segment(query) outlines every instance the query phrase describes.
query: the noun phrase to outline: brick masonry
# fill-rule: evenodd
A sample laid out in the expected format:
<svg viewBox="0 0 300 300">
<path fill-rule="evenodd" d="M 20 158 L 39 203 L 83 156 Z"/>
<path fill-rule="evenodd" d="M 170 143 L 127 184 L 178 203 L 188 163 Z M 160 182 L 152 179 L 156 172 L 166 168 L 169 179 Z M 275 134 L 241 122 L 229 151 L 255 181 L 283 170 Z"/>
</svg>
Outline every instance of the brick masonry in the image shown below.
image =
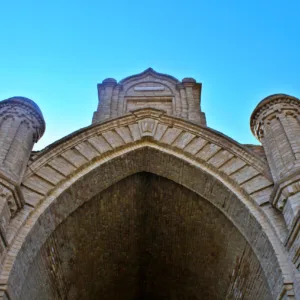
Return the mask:
<svg viewBox="0 0 300 300">
<path fill-rule="evenodd" d="M 102 299 L 112 300 L 117 299 L 226 299 L 238 298 L 242 294 L 244 299 L 272 299 L 264 273 L 252 249 L 238 230 L 219 210 L 195 193 L 172 181 L 149 173 L 138 173 L 125 178 L 97 195 L 81 206 L 56 228 L 41 249 L 29 270 L 30 278 L 25 282 L 21 292 L 24 300 L 55 299 L 98 299 L 100 294 Z"/>
<path fill-rule="evenodd" d="M 104 299 L 148 299 L 153 298 L 176 299 L 300 299 L 299 258 L 299 139 L 299 99 L 285 95 L 274 95 L 266 98 L 256 108 L 251 118 L 251 129 L 264 146 L 241 145 L 220 133 L 208 128 L 200 105 L 201 85 L 191 78 L 178 79 L 148 69 L 143 73 L 126 78 L 118 83 L 109 77 L 98 86 L 99 104 L 91 125 L 68 136 L 40 152 L 30 154 L 33 145 L 43 133 L 45 125 L 41 111 L 31 100 L 19 96 L 0 102 L 0 140 L 2 147 L 0 153 L 0 234 L 0 299 L 96 299 L 101 294 Z"/>
</svg>

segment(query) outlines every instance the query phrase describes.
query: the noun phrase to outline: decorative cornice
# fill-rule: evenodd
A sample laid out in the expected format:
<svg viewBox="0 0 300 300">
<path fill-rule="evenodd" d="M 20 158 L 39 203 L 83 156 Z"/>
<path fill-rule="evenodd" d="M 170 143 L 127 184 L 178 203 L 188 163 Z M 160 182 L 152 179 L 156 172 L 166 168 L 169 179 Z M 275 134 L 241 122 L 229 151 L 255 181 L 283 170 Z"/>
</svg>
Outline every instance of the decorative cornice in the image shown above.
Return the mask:
<svg viewBox="0 0 300 300">
<path fill-rule="evenodd" d="M 16 96 L 18 97 L 14 97 L 6 99 L 0 102 L 0 110 L 4 108 L 14 107 L 18 107 L 28 112 L 28 115 L 32 116 L 36 119 L 37 123 L 34 123 L 33 126 L 36 131 L 35 140 L 36 141 L 40 139 L 44 132 L 46 127 L 43 115 L 40 109 L 37 104 L 30 99 L 24 97 Z M 20 116 L 23 116 L 18 113 L 18 112 L 13 113 Z M 6 114 L 5 110 L 2 114 Z M 0 114 L 1 116 L 1 111 Z"/>
<path fill-rule="evenodd" d="M 125 82 L 136 78 L 143 77 L 148 75 L 152 75 L 156 77 L 158 76 L 167 78 L 168 79 L 175 82 L 175 83 L 179 83 L 180 81 L 176 78 L 170 75 L 165 74 L 157 72 L 151 68 L 149 68 L 144 71 L 138 74 L 137 74 L 130 76 L 127 77 L 123 79 L 118 83 L 122 84 L 126 83 Z"/>
<path fill-rule="evenodd" d="M 269 171 L 268 165 L 264 159 L 256 155 L 245 147 L 221 133 L 209 128 L 197 125 L 197 124 L 171 116 L 166 115 L 164 111 L 151 108 L 143 108 L 131 112 L 126 115 L 104 121 L 105 122 L 96 123 L 90 126 L 77 131 L 69 135 L 54 143 L 38 153 L 33 161 L 29 165 L 29 173 L 41 167 L 44 161 L 48 161 L 53 157 L 59 154 L 64 149 L 73 147 L 82 141 L 95 135 L 104 132 L 112 130 L 118 127 L 127 126 L 131 124 L 137 124 L 142 119 L 152 118 L 157 121 L 163 126 L 170 128 L 175 128 L 188 132 L 193 135 L 198 136 L 210 143 L 217 145 L 222 148 L 226 149 L 256 169 L 266 178 L 272 182 L 272 178 Z"/>
<path fill-rule="evenodd" d="M 12 198 L 8 201 L 8 203 L 12 216 L 14 216 L 17 211 L 23 207 L 25 202 L 24 199 L 22 192 L 21 192 L 19 184 L 16 184 L 11 181 L 2 174 L 0 174 L 0 188 L 2 187 L 6 188 L 12 194 Z"/>
<path fill-rule="evenodd" d="M 252 114 L 250 118 L 250 124 L 251 130 L 254 136 L 256 136 L 259 140 L 260 136 L 258 130 L 257 131 L 258 123 L 262 120 L 259 120 L 262 114 L 272 109 L 273 106 L 277 104 L 290 104 L 298 106 L 300 110 L 300 100 L 296 97 L 284 94 L 275 94 L 269 96 L 265 98 L 257 105 Z M 295 107 L 291 106 L 291 109 L 295 109 Z"/>
<path fill-rule="evenodd" d="M 283 178 L 274 185 L 274 188 L 270 196 L 270 202 L 277 208 L 282 211 L 283 210 L 285 205 L 288 198 L 293 195 L 300 192 L 300 169 L 296 169 L 293 173 L 291 173 Z"/>
</svg>

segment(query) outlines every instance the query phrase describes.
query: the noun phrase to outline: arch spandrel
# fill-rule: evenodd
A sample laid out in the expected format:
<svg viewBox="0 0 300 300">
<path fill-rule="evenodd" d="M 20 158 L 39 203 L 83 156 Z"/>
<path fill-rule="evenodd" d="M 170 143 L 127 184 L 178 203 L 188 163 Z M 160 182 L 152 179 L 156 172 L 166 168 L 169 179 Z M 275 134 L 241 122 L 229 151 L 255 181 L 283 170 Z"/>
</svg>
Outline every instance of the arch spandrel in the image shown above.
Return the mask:
<svg viewBox="0 0 300 300">
<path fill-rule="evenodd" d="M 70 135 L 50 146 L 36 156 L 29 166 L 23 182 L 22 188 L 27 204 L 34 207 L 47 195 L 54 189 L 84 167 L 100 160 L 105 160 L 107 156 L 113 154 L 116 150 L 129 149 L 134 146 L 142 147 L 146 145 L 153 147 L 159 146 L 172 151 L 177 155 L 190 159 L 192 164 L 197 162 L 211 170 L 221 178 L 223 182 L 228 183 L 249 196 L 258 206 L 263 205 L 266 212 L 271 222 L 281 218 L 273 217 L 272 209 L 266 209 L 273 183 L 270 178 L 269 170 L 265 161 L 227 137 L 206 127 L 202 127 L 186 121 L 166 115 L 163 111 L 149 108 L 134 111 L 125 116 L 88 127 Z M 285 228 L 276 224 L 274 228 L 282 241 L 285 237 Z"/>
<path fill-rule="evenodd" d="M 264 204 L 266 208 L 273 185 L 266 162 L 229 138 L 206 127 L 202 127 L 180 119 L 166 115 L 163 111 L 149 108 L 134 111 L 125 116 L 88 127 L 70 135 L 50 146 L 36 156 L 29 166 L 24 180 L 22 189 L 28 205 L 35 207 L 40 201 L 54 189 L 84 167 L 100 160 L 105 160 L 107 156 L 113 154 L 116 150 L 129 149 L 134 146 L 142 147 L 146 145 L 153 147 L 159 146 L 172 151 L 177 155 L 190 159 L 192 164 L 197 162 L 211 170 L 221 178 L 223 182 L 228 183 L 247 195 L 259 206 Z M 285 228 L 276 224 L 274 228 L 282 241 L 285 237 Z M 276 220 L 271 209 L 267 209 L 270 221 Z"/>
<path fill-rule="evenodd" d="M 146 141 L 154 145 L 160 145 L 177 153 L 202 163 L 208 167 L 222 174 L 224 181 L 230 180 L 252 197 L 259 205 L 265 202 L 266 195 L 273 184 L 269 170 L 265 161 L 237 143 L 225 136 L 206 127 L 202 127 L 180 119 L 166 115 L 160 110 L 146 108 L 134 111 L 123 117 L 91 126 L 76 132 L 59 141 L 38 154 L 30 164 L 23 180 L 24 189 L 26 195 L 26 188 L 43 195 L 47 194 L 58 184 L 78 169 L 102 158 L 118 149 L 126 148 Z"/>
</svg>

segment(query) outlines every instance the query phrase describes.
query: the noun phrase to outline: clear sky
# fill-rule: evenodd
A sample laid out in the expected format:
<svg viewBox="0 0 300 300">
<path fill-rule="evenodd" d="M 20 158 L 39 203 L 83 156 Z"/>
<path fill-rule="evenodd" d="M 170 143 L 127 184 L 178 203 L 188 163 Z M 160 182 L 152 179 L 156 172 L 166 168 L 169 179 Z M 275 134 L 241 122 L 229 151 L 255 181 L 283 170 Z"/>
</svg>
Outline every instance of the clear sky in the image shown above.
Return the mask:
<svg viewBox="0 0 300 300">
<path fill-rule="evenodd" d="M 206 113 L 208 126 L 220 131 L 242 143 L 257 143 L 249 130 L 249 118 L 256 104 L 265 97 L 274 93 L 285 93 L 300 97 L 300 24 L 299 20 L 300 0 L 221 0 L 217 1 L 209 0 L 178 1 L 160 0 L 146 1 L 140 0 L 92 1 L 60 0 L 42 1 L 38 0 L 8 1 L 0 0 L 0 100 L 13 96 L 24 96 L 32 99 L 38 104 L 43 112 L 47 124 L 46 133 L 34 149 L 40 149 L 60 138 L 82 127 L 90 125 L 93 113 L 97 105 L 97 84 L 107 77 L 113 77 L 119 80 L 127 76 L 139 73 L 149 67 L 159 72 L 166 73 L 178 78 L 193 77 L 203 84 L 202 103 L 202 110 Z"/>
</svg>

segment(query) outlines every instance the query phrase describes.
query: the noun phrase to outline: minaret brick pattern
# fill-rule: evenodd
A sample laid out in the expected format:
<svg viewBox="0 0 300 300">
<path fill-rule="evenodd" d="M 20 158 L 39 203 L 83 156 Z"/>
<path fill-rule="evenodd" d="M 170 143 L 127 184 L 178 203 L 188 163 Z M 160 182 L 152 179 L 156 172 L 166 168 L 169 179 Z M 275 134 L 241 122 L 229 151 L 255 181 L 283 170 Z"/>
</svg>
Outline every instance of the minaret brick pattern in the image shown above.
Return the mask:
<svg viewBox="0 0 300 300">
<path fill-rule="evenodd" d="M 3 243 L 5 243 L 5 234 L 7 225 L 11 217 L 15 215 L 23 206 L 22 192 L 20 194 L 20 187 L 34 143 L 38 141 L 45 131 L 45 123 L 42 113 L 36 104 L 30 99 L 22 97 L 13 97 L 0 102 L 0 191 L 0 229 Z"/>
</svg>

